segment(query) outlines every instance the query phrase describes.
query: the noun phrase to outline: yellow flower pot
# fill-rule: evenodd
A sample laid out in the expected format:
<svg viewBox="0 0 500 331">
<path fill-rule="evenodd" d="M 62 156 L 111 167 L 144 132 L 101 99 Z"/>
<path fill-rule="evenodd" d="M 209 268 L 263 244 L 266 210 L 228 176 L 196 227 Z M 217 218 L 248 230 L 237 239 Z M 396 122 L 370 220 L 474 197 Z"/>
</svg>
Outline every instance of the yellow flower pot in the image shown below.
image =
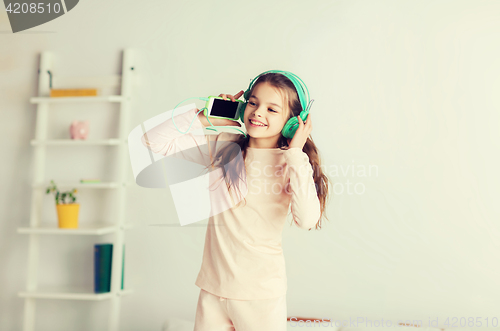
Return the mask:
<svg viewBox="0 0 500 331">
<path fill-rule="evenodd" d="M 59 228 L 78 228 L 78 217 L 80 204 L 76 203 L 71 203 L 69 204 L 57 204 L 56 206 L 58 217 L 58 222 Z"/>
</svg>

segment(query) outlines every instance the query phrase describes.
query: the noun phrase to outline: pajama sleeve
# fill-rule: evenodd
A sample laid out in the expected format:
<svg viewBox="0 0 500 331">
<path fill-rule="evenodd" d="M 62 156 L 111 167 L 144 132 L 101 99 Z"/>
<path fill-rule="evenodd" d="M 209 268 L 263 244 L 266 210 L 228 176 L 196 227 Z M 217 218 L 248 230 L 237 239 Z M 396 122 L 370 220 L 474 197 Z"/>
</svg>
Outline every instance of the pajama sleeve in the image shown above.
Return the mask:
<svg viewBox="0 0 500 331">
<path fill-rule="evenodd" d="M 320 204 L 313 177 L 313 170 L 307 154 L 303 152 L 301 148 L 290 148 L 283 153 L 287 164 L 291 197 L 291 209 L 294 222 L 299 228 L 306 229 L 314 228 L 320 217 L 321 213 Z"/>
<path fill-rule="evenodd" d="M 172 156 L 207 166 L 210 164 L 210 155 L 216 152 L 217 146 L 216 145 L 217 141 L 235 140 L 238 134 L 232 134 L 225 132 L 220 133 L 217 135 L 207 135 L 193 132 L 202 132 L 204 127 L 197 115 L 198 109 L 194 108 L 193 109 L 181 114 L 174 116 L 175 126 L 171 118 L 163 122 L 149 130 L 142 136 L 141 140 L 143 145 L 154 153 L 160 154 L 164 156 Z M 215 138 L 208 138 L 210 146 L 207 141 L 207 136 L 218 136 Z M 178 131 L 186 132 L 189 128 L 189 132 L 183 133 Z M 190 128 L 191 121 L 193 123 Z"/>
</svg>

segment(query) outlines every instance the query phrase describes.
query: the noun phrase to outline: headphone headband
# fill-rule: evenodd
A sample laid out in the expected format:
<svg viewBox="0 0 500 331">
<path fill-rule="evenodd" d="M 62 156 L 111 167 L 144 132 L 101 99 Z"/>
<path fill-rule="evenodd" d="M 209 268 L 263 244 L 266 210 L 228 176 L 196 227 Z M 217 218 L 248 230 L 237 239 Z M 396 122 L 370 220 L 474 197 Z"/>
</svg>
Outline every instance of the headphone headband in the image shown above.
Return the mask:
<svg viewBox="0 0 500 331">
<path fill-rule="evenodd" d="M 295 88 L 299 98 L 303 111 L 306 110 L 310 102 L 310 98 L 309 93 L 307 87 L 303 81 L 296 75 L 292 73 L 287 71 L 277 70 L 270 70 L 264 72 L 260 74 L 252 80 L 248 88 L 246 92 L 245 90 L 244 97 L 246 101 L 248 101 L 250 92 L 253 85 L 258 78 L 268 73 L 277 73 L 281 74 L 289 79 L 293 84 Z"/>
</svg>

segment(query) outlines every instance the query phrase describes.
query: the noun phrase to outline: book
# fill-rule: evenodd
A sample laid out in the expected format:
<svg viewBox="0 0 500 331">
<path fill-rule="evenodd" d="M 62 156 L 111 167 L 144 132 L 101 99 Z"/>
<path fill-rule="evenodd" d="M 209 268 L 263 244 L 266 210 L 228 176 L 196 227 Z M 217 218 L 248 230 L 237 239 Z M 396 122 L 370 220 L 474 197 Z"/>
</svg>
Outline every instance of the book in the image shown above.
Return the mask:
<svg viewBox="0 0 500 331">
<path fill-rule="evenodd" d="M 50 97 L 72 97 L 91 96 L 97 96 L 97 89 L 51 89 L 50 92 Z"/>
<path fill-rule="evenodd" d="M 96 178 L 94 179 L 82 179 L 81 178 L 80 183 L 100 183 L 101 181 L 100 179 Z"/>
<path fill-rule="evenodd" d="M 113 253 L 113 244 L 109 243 L 105 243 L 101 244 L 94 244 L 94 293 L 103 293 L 110 292 L 111 288 L 112 261 Z M 124 285 L 124 269 L 125 247 L 123 244 L 122 272 L 121 277 L 121 288 L 123 291 Z"/>
</svg>

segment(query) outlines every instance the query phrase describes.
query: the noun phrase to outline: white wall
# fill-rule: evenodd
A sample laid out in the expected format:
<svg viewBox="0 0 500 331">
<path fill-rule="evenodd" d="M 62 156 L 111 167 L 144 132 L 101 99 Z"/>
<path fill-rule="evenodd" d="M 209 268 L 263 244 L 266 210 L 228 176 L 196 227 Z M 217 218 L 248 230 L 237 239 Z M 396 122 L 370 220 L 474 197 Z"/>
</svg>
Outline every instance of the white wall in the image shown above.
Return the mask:
<svg viewBox="0 0 500 331">
<path fill-rule="evenodd" d="M 6 13 L 0 13 L 0 141 L 3 160 L 0 164 L 0 330 L 21 330 L 24 302 L 16 294 L 25 288 L 28 236 L 15 233 L 17 228 L 29 224 L 33 152 L 29 142 L 34 136 L 36 108 L 28 100 L 36 95 L 38 56 L 42 50 L 56 53 L 55 67 L 60 75 L 91 75 L 120 73 L 120 50 L 130 47 L 139 50 L 137 69 L 141 84 L 135 90 L 131 128 L 173 106 L 187 97 L 239 92 L 247 87 L 250 79 L 268 69 L 289 70 L 299 75 L 307 84 L 315 102 L 312 109 L 314 127 L 312 135 L 320 149 L 327 172 L 336 186 L 328 210 L 329 220 L 320 231 L 305 232 L 293 226 L 284 228 L 283 239 L 288 278 L 288 316 L 328 317 L 335 319 L 420 319 L 425 323 L 438 317 L 442 327 L 446 317 L 480 317 L 484 323 L 498 317 L 500 232 L 498 203 L 499 161 L 500 16 L 500 2 L 479 0 L 275 1 L 109 1 L 85 0 L 66 15 L 28 31 L 12 34 Z M 138 188 L 129 189 L 127 215 L 137 228 L 127 233 L 125 284 L 136 292 L 122 300 L 121 330 L 157 330 L 169 315 L 193 320 L 199 291 L 194 283 L 201 264 L 205 226 L 151 226 L 158 223 L 178 224 L 169 191 Z M 41 237 L 40 284 L 92 286 L 92 245 L 107 239 L 98 237 L 83 238 Z M 37 307 L 37 330 L 80 330 L 101 329 L 106 326 L 107 303 L 39 300 Z M 73 177 L 73 168 L 50 162 L 47 167 L 58 180 Z M 104 175 L 106 168 L 99 163 L 105 149 L 95 153 L 88 173 Z M 63 135 L 71 116 L 53 122 L 55 135 Z M 55 215 L 51 199 L 46 198 L 46 221 L 53 221 Z M 365 176 L 358 171 L 371 165 L 377 170 Z M 104 127 L 113 132 L 113 118 L 110 114 Z M 353 193 L 355 183 L 363 194 Z M 59 155 L 59 162 L 73 162 Z"/>
</svg>

